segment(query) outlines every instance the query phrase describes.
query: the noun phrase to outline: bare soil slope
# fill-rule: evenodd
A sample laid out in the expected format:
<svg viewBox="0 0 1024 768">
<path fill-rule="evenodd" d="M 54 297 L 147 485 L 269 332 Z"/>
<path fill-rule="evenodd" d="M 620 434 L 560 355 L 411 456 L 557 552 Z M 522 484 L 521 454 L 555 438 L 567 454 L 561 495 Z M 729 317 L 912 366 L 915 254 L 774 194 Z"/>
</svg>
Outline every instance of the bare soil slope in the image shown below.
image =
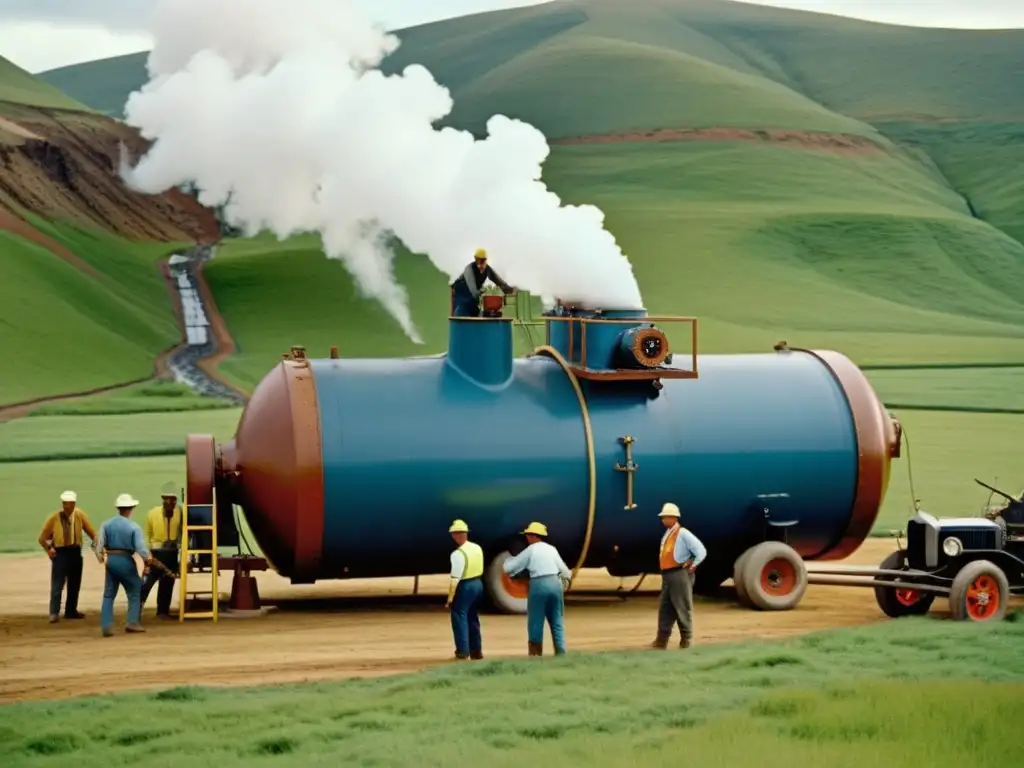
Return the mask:
<svg viewBox="0 0 1024 768">
<path fill-rule="evenodd" d="M 135 193 L 126 187 L 117 173 L 122 142 L 133 158 L 146 151 L 147 143 L 133 128 L 101 115 L 0 104 L 0 211 L 20 215 L 25 212 L 36 214 L 48 220 L 61 220 L 91 228 L 100 228 L 131 240 L 212 243 L 218 239 L 218 226 L 214 215 L 191 197 L 176 190 L 152 196 Z"/>
</svg>

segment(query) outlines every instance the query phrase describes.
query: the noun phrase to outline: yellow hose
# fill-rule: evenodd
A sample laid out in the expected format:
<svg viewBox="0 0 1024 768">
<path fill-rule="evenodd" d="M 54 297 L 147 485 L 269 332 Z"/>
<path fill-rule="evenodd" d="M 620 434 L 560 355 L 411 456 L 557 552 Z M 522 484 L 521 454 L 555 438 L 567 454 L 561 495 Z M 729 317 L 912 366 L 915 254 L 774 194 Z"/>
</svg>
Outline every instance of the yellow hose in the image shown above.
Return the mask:
<svg viewBox="0 0 1024 768">
<path fill-rule="evenodd" d="M 573 569 L 571 578 L 574 584 L 578 572 L 583 565 L 589 552 L 595 518 L 596 500 L 596 482 L 595 453 L 592 429 L 588 406 L 584 394 L 577 378 L 567 361 L 557 349 L 547 345 L 542 345 L 534 350 L 534 355 L 545 355 L 553 359 L 566 373 L 578 399 L 584 424 L 589 476 L 589 499 L 586 530 L 583 546 L 576 565 Z"/>
</svg>

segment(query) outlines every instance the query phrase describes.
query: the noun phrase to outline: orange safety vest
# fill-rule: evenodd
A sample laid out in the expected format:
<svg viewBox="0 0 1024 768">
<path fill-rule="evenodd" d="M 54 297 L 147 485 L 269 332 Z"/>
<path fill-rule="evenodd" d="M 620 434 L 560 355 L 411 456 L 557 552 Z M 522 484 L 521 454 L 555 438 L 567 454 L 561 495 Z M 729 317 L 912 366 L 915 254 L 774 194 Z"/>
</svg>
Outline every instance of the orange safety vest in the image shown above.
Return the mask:
<svg viewBox="0 0 1024 768">
<path fill-rule="evenodd" d="M 680 565 L 675 559 L 674 555 L 675 545 L 677 539 L 680 531 L 680 527 L 677 523 L 668 533 L 661 548 L 659 566 L 662 571 L 674 568 Z"/>
</svg>

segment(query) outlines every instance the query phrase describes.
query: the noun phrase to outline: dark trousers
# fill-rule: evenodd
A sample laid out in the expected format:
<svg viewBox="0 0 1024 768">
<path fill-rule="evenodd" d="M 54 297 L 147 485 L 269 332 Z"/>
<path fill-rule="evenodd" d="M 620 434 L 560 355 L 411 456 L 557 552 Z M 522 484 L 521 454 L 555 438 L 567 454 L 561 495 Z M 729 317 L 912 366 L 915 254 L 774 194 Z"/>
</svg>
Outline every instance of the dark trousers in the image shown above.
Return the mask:
<svg viewBox="0 0 1024 768">
<path fill-rule="evenodd" d="M 78 603 L 83 571 L 83 559 L 80 545 L 55 548 L 55 555 L 51 562 L 51 582 L 49 612 L 51 616 L 58 615 L 60 611 L 61 599 L 65 583 L 67 587 L 67 592 L 65 604 L 65 616 L 74 615 L 78 610 Z"/>
<path fill-rule="evenodd" d="M 660 597 L 658 617 L 658 635 L 667 638 L 671 636 L 673 624 L 678 625 L 682 639 L 692 640 L 692 575 L 684 567 L 674 570 L 661 572 L 662 586 Z"/>
<path fill-rule="evenodd" d="M 472 295 L 464 281 L 461 281 L 454 284 L 452 288 L 452 302 L 453 306 L 452 311 L 454 317 L 478 317 L 480 314 L 479 298 Z"/>
<path fill-rule="evenodd" d="M 169 615 L 175 579 L 165 574 L 156 567 L 151 568 L 142 587 L 140 608 L 145 605 L 146 600 L 154 585 L 158 585 L 157 596 L 157 614 Z M 151 555 L 173 572 L 178 570 L 178 549 L 154 549 Z"/>
<path fill-rule="evenodd" d="M 452 628 L 456 652 L 459 656 L 482 653 L 482 638 L 479 614 L 479 608 L 484 594 L 482 579 L 476 578 L 469 580 L 461 580 L 457 586 L 450 610 Z"/>
</svg>

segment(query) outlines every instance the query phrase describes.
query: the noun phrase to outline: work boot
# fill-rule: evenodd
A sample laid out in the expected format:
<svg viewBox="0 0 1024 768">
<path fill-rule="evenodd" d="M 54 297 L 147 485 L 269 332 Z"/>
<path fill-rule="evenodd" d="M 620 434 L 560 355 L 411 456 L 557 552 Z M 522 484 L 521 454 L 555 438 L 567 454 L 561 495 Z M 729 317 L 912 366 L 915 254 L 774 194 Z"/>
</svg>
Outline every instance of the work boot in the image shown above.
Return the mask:
<svg viewBox="0 0 1024 768">
<path fill-rule="evenodd" d="M 112 637 L 114 633 L 112 629 L 107 628 L 102 630 L 102 636 L 105 637 Z"/>
<path fill-rule="evenodd" d="M 454 659 L 458 661 L 466 660 L 469 658 L 467 654 L 461 653 L 457 651 L 454 654 Z"/>
<path fill-rule="evenodd" d="M 470 653 L 470 660 L 482 660 L 484 657 L 481 651 L 475 651 Z"/>
<path fill-rule="evenodd" d="M 538 643 L 528 642 L 528 655 L 531 656 L 538 656 L 538 657 L 543 655 L 543 643 Z"/>
<path fill-rule="evenodd" d="M 668 640 L 670 636 L 659 634 L 653 642 L 648 646 L 654 649 L 667 649 Z"/>
<path fill-rule="evenodd" d="M 138 624 L 127 624 L 125 628 L 126 633 L 143 633 L 147 631 L 140 625 Z"/>
<path fill-rule="evenodd" d="M 71 619 L 75 620 L 80 619 L 84 619 L 86 615 L 78 611 L 75 611 L 70 613 L 65 613 L 64 619 Z"/>
<path fill-rule="evenodd" d="M 690 647 L 691 643 L 691 638 L 683 638 L 680 640 L 679 647 L 681 649 L 686 649 Z"/>
<path fill-rule="evenodd" d="M 59 621 L 59 615 L 55 614 L 51 614 L 49 617 L 49 623 L 54 624 L 58 623 Z"/>
</svg>

